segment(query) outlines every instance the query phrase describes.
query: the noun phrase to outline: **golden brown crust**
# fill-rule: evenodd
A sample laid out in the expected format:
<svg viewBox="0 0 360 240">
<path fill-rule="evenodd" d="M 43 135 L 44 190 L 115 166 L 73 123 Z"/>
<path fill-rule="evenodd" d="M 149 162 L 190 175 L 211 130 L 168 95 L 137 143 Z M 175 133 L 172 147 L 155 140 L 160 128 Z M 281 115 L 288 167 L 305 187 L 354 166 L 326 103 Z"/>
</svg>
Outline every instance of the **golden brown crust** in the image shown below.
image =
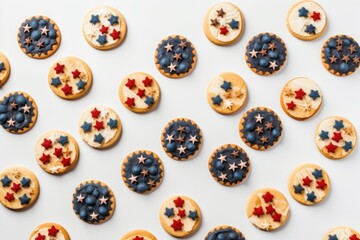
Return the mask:
<svg viewBox="0 0 360 240">
<path fill-rule="evenodd" d="M 138 230 L 134 230 L 127 233 L 123 236 L 122 236 L 120 240 L 132 240 L 137 236 L 141 237 L 145 237 L 150 240 L 157 240 L 157 238 L 151 233 L 145 230 L 139 229 Z"/>
<path fill-rule="evenodd" d="M 33 240 L 32 238 L 36 237 L 40 230 L 46 228 L 50 228 L 54 226 L 57 229 L 64 235 L 64 239 L 66 240 L 70 240 L 70 237 L 66 229 L 62 226 L 56 223 L 48 222 L 46 223 L 44 223 L 36 227 L 31 234 L 29 238 L 29 240 Z"/>
<path fill-rule="evenodd" d="M 360 233 L 353 229 L 349 227 L 345 226 L 337 226 L 339 227 L 335 227 L 330 230 L 324 235 L 323 240 L 329 240 L 329 235 L 331 235 L 334 231 L 344 229 L 342 230 L 346 230 L 350 232 L 350 234 L 355 234 L 356 237 L 360 238 Z"/>
<path fill-rule="evenodd" d="M 245 237 L 243 233 L 238 229 L 229 225 L 221 225 L 216 227 L 212 229 L 211 229 L 205 238 L 205 240 L 207 240 L 207 236 L 215 231 L 221 230 L 224 229 L 230 228 L 234 231 L 238 233 L 239 235 L 244 237 L 244 240 L 245 240 Z"/>
<path fill-rule="evenodd" d="M 0 52 L 0 62 L 3 62 L 5 69 L 6 70 L 0 71 L 0 87 L 4 85 L 7 81 L 10 75 L 11 69 L 10 64 L 8 59 L 4 54 Z"/>
</svg>

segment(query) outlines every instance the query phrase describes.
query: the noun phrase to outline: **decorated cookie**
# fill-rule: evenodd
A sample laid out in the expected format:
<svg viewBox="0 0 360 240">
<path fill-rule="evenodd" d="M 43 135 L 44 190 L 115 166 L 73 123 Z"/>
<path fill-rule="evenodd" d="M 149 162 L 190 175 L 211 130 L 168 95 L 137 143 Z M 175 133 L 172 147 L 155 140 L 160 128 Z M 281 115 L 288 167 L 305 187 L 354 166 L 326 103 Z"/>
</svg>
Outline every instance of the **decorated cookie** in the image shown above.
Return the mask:
<svg viewBox="0 0 360 240">
<path fill-rule="evenodd" d="M 235 112 L 239 110 L 243 107 L 247 100 L 248 93 L 246 84 L 242 78 L 238 75 L 234 73 L 229 72 L 225 72 L 218 75 L 213 78 L 210 82 L 208 86 L 207 94 L 207 98 L 208 102 L 213 109 L 219 113 L 224 114 L 230 114 Z"/>
<path fill-rule="evenodd" d="M 323 46 L 321 55 L 323 64 L 326 69 L 331 73 L 338 76 L 346 76 L 351 74 L 356 71 L 360 64 L 360 52 L 359 45 L 352 37 L 344 35 L 335 35 L 326 41 Z"/>
<path fill-rule="evenodd" d="M 233 43 L 237 41 L 241 36 L 243 32 L 245 23 L 242 13 L 238 7 L 231 3 L 223 2 L 218 3 L 209 9 L 204 19 L 203 26 L 204 31 L 206 36 L 209 40 L 215 44 L 220 45 L 228 45 Z"/>
<path fill-rule="evenodd" d="M 327 19 L 326 14 L 322 7 L 317 3 L 313 1 L 301 1 L 297 3 L 289 10 L 287 18 L 287 27 L 291 34 L 295 37 L 299 39 L 308 41 L 316 39 L 320 37 L 324 32 L 327 26 Z"/>
<path fill-rule="evenodd" d="M 78 161 L 79 157 L 79 148 L 77 143 L 75 139 L 69 134 L 63 131 L 57 130 L 52 131 L 48 132 L 39 138 L 35 148 L 35 157 L 40 167 L 45 171 L 51 174 L 57 175 L 68 172 L 75 167 Z"/>
<path fill-rule="evenodd" d="M 271 231 L 277 229 L 283 225 L 287 220 L 290 213 L 290 210 L 288 202 L 286 198 L 282 193 L 277 190 L 269 188 L 265 188 L 254 191 L 251 195 L 248 201 L 246 210 L 248 218 L 253 225 L 262 230 Z"/>
<path fill-rule="evenodd" d="M 341 226 L 334 228 L 327 232 L 323 238 L 323 240 L 360 240 L 360 233 L 349 227 Z"/>
<path fill-rule="evenodd" d="M 277 114 L 269 108 L 261 107 L 257 107 L 249 110 L 245 113 L 240 121 L 239 126 L 239 130 L 240 136 L 245 143 L 252 148 L 256 150 L 265 150 L 270 148 L 276 144 L 280 139 L 283 129 L 281 121 Z"/>
<path fill-rule="evenodd" d="M 65 99 L 75 99 L 79 98 L 83 96 L 90 90 L 92 83 L 92 73 L 89 67 L 85 62 L 78 58 L 74 57 L 65 57 L 55 62 L 50 69 L 48 76 L 48 80 L 51 90 L 58 96 Z"/>
<path fill-rule="evenodd" d="M 104 183 L 99 181 L 92 180 L 90 181 L 86 181 L 77 186 L 74 192 L 73 197 L 73 209 L 76 214 L 79 218 L 88 223 L 93 224 L 98 224 L 110 219 L 115 209 L 115 197 L 111 189 Z"/>
<path fill-rule="evenodd" d="M 18 31 L 17 40 L 18 38 L 18 44 L 23 52 L 30 57 L 39 59 L 46 58 L 50 56 L 55 53 L 60 45 L 61 39 L 61 34 L 59 29 L 55 22 L 49 18 L 44 16 L 34 16 L 25 20 L 21 25 Z"/>
<path fill-rule="evenodd" d="M 111 7 L 105 6 L 101 6 L 90 10 L 86 15 L 84 19 L 83 26 L 83 34 L 87 42 L 93 47 L 100 50 L 105 50 L 112 49 L 118 46 L 122 43 L 125 38 L 127 30 L 126 22 L 124 18 L 120 12 L 116 9 Z"/>
<path fill-rule="evenodd" d="M 33 232 L 32 232 L 29 240 L 70 240 L 70 237 L 68 233 L 65 228 L 60 225 L 56 223 L 52 223 L 48 222 L 50 223 L 44 223 L 36 227 Z"/>
<path fill-rule="evenodd" d="M 231 186 L 239 184 L 243 182 L 247 179 L 250 169 L 250 161 L 246 153 L 240 146 L 233 144 L 225 144 L 214 151 L 210 157 L 208 163 L 209 170 L 214 179 L 223 185 L 227 186 Z"/>
<path fill-rule="evenodd" d="M 221 226 L 219 226 L 213 229 L 206 235 L 205 240 L 245 240 L 245 238 L 243 234 L 237 229 L 231 226 L 225 225 Z"/>
<path fill-rule="evenodd" d="M 260 75 L 270 75 L 275 73 L 281 69 L 284 65 L 286 61 L 287 53 L 287 49 L 285 44 L 280 37 L 274 34 L 270 33 L 260 33 L 252 38 L 249 42 L 246 47 L 245 59 L 248 65 L 252 71 Z"/>
<path fill-rule="evenodd" d="M 27 94 L 23 92 L 18 91 L 9 93 L 3 97 L 0 101 L 0 123 L 3 128 L 8 132 L 17 134 L 24 133 L 28 131 L 35 125 L 37 118 L 38 113 L 37 106 L 33 98 Z"/>
<path fill-rule="evenodd" d="M 201 214 L 200 209 L 196 202 L 190 198 L 185 196 L 172 196 L 163 203 L 160 209 L 159 215 L 161 224 L 165 231 L 169 234 L 175 237 L 186 237 L 190 235 L 195 232 L 198 228 L 200 224 L 201 220 Z"/>
<path fill-rule="evenodd" d="M 158 155 L 150 151 L 141 150 L 130 153 L 124 160 L 122 164 L 121 171 L 122 177 L 126 185 L 132 190 L 139 193 L 143 193 L 150 192 L 156 189 L 161 183 L 162 179 L 164 175 L 164 168 L 162 162 L 158 156 Z"/>
<path fill-rule="evenodd" d="M 8 79 L 9 78 L 11 69 L 10 68 L 10 64 L 7 58 L 4 54 L 0 52 L 0 87 L 5 84 Z"/>
<path fill-rule="evenodd" d="M 119 90 L 119 96 L 121 101 L 126 108 L 134 112 L 138 113 L 142 113 L 147 112 L 153 109 L 157 104 L 160 98 L 160 88 L 155 79 L 150 75 L 146 73 L 141 72 L 137 72 L 127 75 L 123 80 L 120 85 Z"/>
<path fill-rule="evenodd" d="M 151 233 L 145 230 L 134 230 L 130 232 L 129 232 L 123 236 L 120 240 L 157 240 L 157 238 Z"/>
<path fill-rule="evenodd" d="M 322 154 L 328 158 L 333 159 L 341 159 L 347 156 L 352 152 L 356 145 L 357 141 L 357 136 L 356 131 L 352 123 L 348 120 L 342 117 L 335 116 L 324 119 L 318 126 L 315 133 L 315 142 L 317 147 Z"/>
<path fill-rule="evenodd" d="M 176 160 L 185 160 L 190 159 L 196 155 L 199 151 L 201 147 L 202 143 L 202 133 L 200 129 L 196 123 L 189 119 L 183 118 L 178 118 L 169 122 L 165 127 L 162 132 L 161 139 L 162 146 L 165 151 L 167 155 Z"/>
<path fill-rule="evenodd" d="M 119 116 L 117 115 L 115 111 L 108 107 L 102 106 L 95 106 L 85 111 L 80 119 L 79 124 L 79 131 L 82 138 L 88 145 L 94 148 L 106 148 L 111 146 L 117 142 L 121 134 L 122 128 Z"/>
<path fill-rule="evenodd" d="M 289 179 L 288 188 L 291 195 L 294 199 L 300 203 L 307 205 L 313 205 L 321 202 L 328 196 L 330 189 L 330 180 L 328 175 L 326 171 L 322 168 L 314 164 L 303 164 L 296 168 L 291 175 Z"/>
<path fill-rule="evenodd" d="M 286 83 L 282 90 L 280 98 L 280 102 L 283 109 L 287 115 L 297 120 L 305 120 L 312 117 L 317 113 L 320 108 L 322 104 L 322 94 L 320 89 L 316 82 L 308 78 L 302 77 L 298 77 L 293 79 Z"/>
<path fill-rule="evenodd" d="M 189 74 L 193 71 L 197 60 L 196 51 L 194 47 L 190 41 L 183 37 L 179 35 L 174 35 L 166 38 L 159 43 L 157 48 L 155 52 L 155 63 L 160 73 L 167 77 L 174 78 L 179 78 L 184 77 Z"/>
<path fill-rule="evenodd" d="M 0 172 L 0 202 L 6 207 L 13 210 L 21 210 L 29 207 L 33 205 L 36 201 L 39 195 L 40 189 L 39 183 L 36 177 L 32 171 L 24 167 L 18 166 L 13 166 Z"/>
</svg>

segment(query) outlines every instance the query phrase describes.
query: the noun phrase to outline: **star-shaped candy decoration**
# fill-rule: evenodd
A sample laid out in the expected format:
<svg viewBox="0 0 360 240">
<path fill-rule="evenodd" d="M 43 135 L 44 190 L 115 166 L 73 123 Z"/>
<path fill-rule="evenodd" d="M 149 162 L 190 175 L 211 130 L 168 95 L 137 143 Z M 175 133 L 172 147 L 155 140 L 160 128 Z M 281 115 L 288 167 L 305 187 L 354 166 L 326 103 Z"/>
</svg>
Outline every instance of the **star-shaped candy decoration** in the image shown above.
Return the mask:
<svg viewBox="0 0 360 240">
<path fill-rule="evenodd" d="M 6 174 L 0 181 L 1 181 L 3 187 L 9 187 L 12 181 Z"/>
<path fill-rule="evenodd" d="M 106 39 L 106 35 L 99 35 L 96 41 L 101 45 L 103 45 L 107 43 L 108 41 Z"/>
<path fill-rule="evenodd" d="M 224 88 L 224 91 L 228 91 L 228 90 L 232 89 L 231 84 L 231 82 L 229 81 L 224 80 L 223 84 L 220 86 L 223 90 Z"/>
<path fill-rule="evenodd" d="M 300 185 L 302 184 L 300 184 L 292 186 L 294 187 L 294 192 L 298 194 L 302 194 L 304 190 L 304 188 Z"/>
<path fill-rule="evenodd" d="M 95 25 L 95 24 L 100 22 L 99 17 L 99 15 L 91 15 L 91 18 L 89 22 Z"/>
<path fill-rule="evenodd" d="M 304 7 L 303 7 L 298 10 L 299 14 L 299 17 L 303 17 L 307 18 L 308 16 L 309 11 Z"/>
<path fill-rule="evenodd" d="M 219 96 L 221 95 L 216 95 L 218 96 L 212 97 L 213 104 L 216 105 L 220 106 L 221 102 L 223 101 L 221 97 Z"/>
<path fill-rule="evenodd" d="M 311 34 L 316 34 L 316 27 L 314 25 L 310 24 L 308 25 L 306 25 L 306 27 L 305 32 Z"/>
<path fill-rule="evenodd" d="M 59 77 L 54 77 L 56 78 L 52 78 L 51 82 L 51 86 L 52 85 L 56 87 L 57 87 L 62 84 L 61 83 L 61 82 Z"/>
<path fill-rule="evenodd" d="M 111 14 L 110 18 L 107 20 L 109 21 L 111 26 L 112 26 L 119 23 L 118 16 L 115 16 Z"/>
<path fill-rule="evenodd" d="M 90 132 L 91 130 L 92 124 L 91 123 L 87 123 L 85 120 L 83 124 L 81 127 L 82 128 L 84 132 Z"/>
<path fill-rule="evenodd" d="M 233 29 L 238 29 L 239 27 L 239 21 L 237 21 L 234 19 L 232 19 L 230 23 L 227 24 Z"/>
<path fill-rule="evenodd" d="M 174 208 L 166 208 L 165 211 L 164 215 L 168 217 L 169 218 L 175 215 L 174 212 Z"/>
<path fill-rule="evenodd" d="M 318 90 L 311 90 L 309 94 L 309 95 L 314 101 L 318 98 L 320 97 L 319 92 Z"/>
<path fill-rule="evenodd" d="M 307 201 L 314 202 L 317 197 L 318 196 L 316 196 L 314 191 L 313 191 L 310 193 L 305 194 L 307 195 Z"/>
</svg>

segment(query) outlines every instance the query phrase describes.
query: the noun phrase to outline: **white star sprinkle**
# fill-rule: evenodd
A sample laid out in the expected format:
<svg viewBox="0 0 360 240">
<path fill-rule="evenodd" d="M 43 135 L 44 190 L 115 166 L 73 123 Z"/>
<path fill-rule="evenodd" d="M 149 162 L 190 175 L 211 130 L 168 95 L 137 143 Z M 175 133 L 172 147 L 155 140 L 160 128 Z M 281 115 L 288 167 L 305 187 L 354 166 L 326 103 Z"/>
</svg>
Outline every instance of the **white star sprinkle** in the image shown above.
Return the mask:
<svg viewBox="0 0 360 240">
<path fill-rule="evenodd" d="M 174 69 L 178 66 L 176 64 L 170 63 L 170 65 L 166 68 L 170 69 L 170 74 L 172 71 L 176 71 L 176 69 Z"/>
<path fill-rule="evenodd" d="M 232 170 L 234 173 L 238 167 L 238 165 L 237 167 L 235 162 L 231 164 L 229 164 L 229 170 Z"/>
<path fill-rule="evenodd" d="M 99 199 L 101 206 L 103 204 L 107 204 L 108 198 L 106 198 L 103 196 Z"/>
<path fill-rule="evenodd" d="M 251 54 L 251 58 L 255 58 L 253 57 L 257 58 L 257 54 L 258 52 L 253 49 L 251 52 L 248 52 Z"/>
<path fill-rule="evenodd" d="M 90 214 L 91 219 L 94 220 L 94 219 L 97 220 L 97 216 L 100 214 L 96 214 L 94 211 L 92 214 Z"/>
<path fill-rule="evenodd" d="M 24 30 L 24 33 L 29 32 L 30 32 L 31 27 L 27 24 L 21 28 L 25 29 Z"/>
<path fill-rule="evenodd" d="M 141 156 L 137 158 L 138 160 L 139 165 L 140 163 L 144 163 L 145 159 L 146 160 L 145 156 L 144 158 L 142 154 Z"/>
<path fill-rule="evenodd" d="M 137 180 L 138 176 L 134 176 L 132 173 L 130 178 L 127 179 L 131 181 L 131 183 L 137 182 Z"/>
<path fill-rule="evenodd" d="M 247 167 L 247 163 L 242 161 L 242 159 L 238 165 L 240 166 L 241 170 L 242 169 Z"/>
<path fill-rule="evenodd" d="M 26 104 L 21 108 L 24 112 L 25 113 L 30 113 L 30 108 L 32 107 L 30 107 Z"/>
<path fill-rule="evenodd" d="M 10 102 L 10 106 L 13 108 L 11 109 L 15 109 L 17 106 L 17 104 L 15 102 L 15 101 L 11 103 Z"/>
<path fill-rule="evenodd" d="M 218 161 L 219 159 L 222 164 L 225 160 L 226 163 L 226 154 L 224 157 L 221 153 L 220 156 L 218 159 Z"/>
<path fill-rule="evenodd" d="M 174 142 L 174 138 L 173 135 L 175 134 L 169 135 L 167 133 L 167 138 L 166 136 L 165 141 L 169 141 L 170 144 L 173 140 Z"/>
<path fill-rule="evenodd" d="M 224 103 L 225 108 L 230 109 L 231 109 L 233 104 L 231 100 L 225 100 Z"/>
<path fill-rule="evenodd" d="M 141 171 L 141 173 L 144 177 L 148 175 L 148 171 L 150 170 L 144 169 Z"/>
<path fill-rule="evenodd" d="M 7 122 L 9 126 L 15 126 L 15 122 L 11 117 Z"/>
<path fill-rule="evenodd" d="M 263 118 L 259 113 L 256 117 L 255 115 L 256 122 L 258 122 L 262 123 L 262 120 Z"/>
<path fill-rule="evenodd" d="M 83 197 L 81 193 L 79 196 L 76 196 L 77 200 L 77 202 L 83 202 L 84 198 L 85 199 L 84 195 Z"/>
<path fill-rule="evenodd" d="M 270 60 L 270 64 L 269 68 L 272 68 L 274 71 L 276 67 L 278 67 L 278 65 L 277 65 L 275 60 L 271 62 Z"/>
<path fill-rule="evenodd" d="M 48 30 L 46 26 L 42 27 L 44 28 L 40 28 L 41 34 L 48 35 L 49 29 Z"/>
<path fill-rule="evenodd" d="M 53 173 L 58 173 L 58 169 L 60 169 L 60 166 L 51 166 L 49 170 Z"/>
<path fill-rule="evenodd" d="M 227 174 L 221 173 L 220 174 L 218 177 L 219 178 L 223 181 L 226 179 L 227 179 Z"/>
<path fill-rule="evenodd" d="M 196 139 L 196 135 L 194 136 L 190 135 L 190 139 L 189 142 L 192 142 L 194 145 L 194 143 L 199 141 Z"/>
<path fill-rule="evenodd" d="M 167 43 L 167 45 L 163 47 L 168 51 L 166 52 L 172 51 L 172 49 L 173 45 L 169 43 Z"/>
<path fill-rule="evenodd" d="M 186 147 L 183 147 L 181 144 L 179 148 L 176 149 L 179 151 L 179 154 L 185 153 Z"/>
</svg>

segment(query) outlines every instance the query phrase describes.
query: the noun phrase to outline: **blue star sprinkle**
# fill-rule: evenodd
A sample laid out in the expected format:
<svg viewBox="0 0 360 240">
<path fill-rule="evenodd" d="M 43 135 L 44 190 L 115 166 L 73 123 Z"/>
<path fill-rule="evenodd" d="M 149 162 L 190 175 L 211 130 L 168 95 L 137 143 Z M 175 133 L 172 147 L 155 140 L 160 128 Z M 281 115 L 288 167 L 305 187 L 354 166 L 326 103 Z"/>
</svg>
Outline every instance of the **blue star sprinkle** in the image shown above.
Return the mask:
<svg viewBox="0 0 360 240">
<path fill-rule="evenodd" d="M 90 23 L 94 24 L 95 26 L 95 24 L 100 22 L 99 19 L 99 15 L 91 15 L 91 18 Z"/>
<path fill-rule="evenodd" d="M 106 124 L 112 129 L 117 128 L 117 119 L 113 120 L 115 119 L 110 118 L 109 122 Z"/>
<path fill-rule="evenodd" d="M 61 144 L 63 146 L 65 146 L 68 142 L 69 144 L 68 137 L 69 136 L 64 136 L 62 134 L 57 142 Z"/>
<path fill-rule="evenodd" d="M 307 193 L 306 196 L 307 194 L 307 201 L 314 202 L 317 197 L 316 196 L 313 190 L 311 193 Z"/>
<path fill-rule="evenodd" d="M 195 221 L 198 217 L 197 210 L 193 211 L 190 210 L 189 213 L 188 217 Z"/>
<path fill-rule="evenodd" d="M 83 90 L 85 89 L 85 85 L 88 83 L 86 82 L 81 79 L 76 83 L 78 90 L 84 89 Z"/>
<path fill-rule="evenodd" d="M 5 187 L 9 187 L 11 182 L 12 182 L 12 180 L 8 178 L 7 174 L 2 180 L 1 178 L 2 186 Z"/>
<path fill-rule="evenodd" d="M 24 205 L 29 204 L 29 203 L 31 199 L 32 198 L 29 198 L 25 193 L 23 196 L 19 197 L 19 199 L 21 203 L 21 205 Z"/>
<path fill-rule="evenodd" d="M 238 28 L 239 22 L 239 21 L 234 20 L 236 19 L 231 19 L 233 20 L 229 23 L 227 24 L 233 29 L 238 29 L 239 27 Z"/>
<path fill-rule="evenodd" d="M 100 144 L 101 144 L 104 139 L 104 138 L 100 133 L 94 136 L 94 142 L 96 142 Z"/>
<path fill-rule="evenodd" d="M 329 235 L 329 236 L 328 240 L 338 240 L 337 235 L 335 234 L 333 235 Z"/>
<path fill-rule="evenodd" d="M 221 102 L 223 101 L 219 95 L 215 96 L 217 97 L 212 97 L 213 105 L 217 105 L 220 106 Z"/>
<path fill-rule="evenodd" d="M 21 181 L 20 180 L 22 187 L 30 187 L 31 180 L 28 178 L 23 177 Z"/>
<path fill-rule="evenodd" d="M 322 170 L 316 169 L 312 172 L 312 175 L 317 179 L 324 177 L 323 176 Z"/>
<path fill-rule="evenodd" d="M 338 120 L 340 121 L 336 120 L 335 121 L 335 125 L 333 127 L 339 131 L 343 128 L 344 128 L 343 121 L 344 120 Z"/>
<path fill-rule="evenodd" d="M 322 130 L 320 134 L 318 135 L 320 136 L 322 140 L 329 139 L 329 134 L 328 136 L 329 132 L 327 131 Z"/>
<path fill-rule="evenodd" d="M 0 72 L 6 69 L 5 68 L 5 67 L 3 62 L 0 62 Z"/>
<path fill-rule="evenodd" d="M 299 17 L 308 17 L 308 15 L 309 11 L 304 7 L 303 7 L 297 11 L 299 11 Z"/>
<path fill-rule="evenodd" d="M 168 208 L 166 207 L 164 215 L 165 215 L 169 218 L 172 216 L 174 216 L 174 208 Z"/>
<path fill-rule="evenodd" d="M 56 87 L 58 87 L 61 83 L 60 78 L 58 77 L 54 78 L 52 78 L 51 85 L 52 85 Z"/>
<path fill-rule="evenodd" d="M 221 88 L 222 88 L 226 91 L 230 89 L 232 89 L 231 86 L 231 82 L 224 81 L 222 85 L 221 84 Z"/>
<path fill-rule="evenodd" d="M 345 141 L 345 144 L 342 148 L 347 152 L 352 149 L 352 141 L 347 142 L 349 141 Z"/>
<path fill-rule="evenodd" d="M 111 26 L 112 26 L 117 23 L 119 23 L 118 18 L 118 16 L 111 15 L 111 17 L 107 20 L 110 22 Z"/>
<path fill-rule="evenodd" d="M 299 194 L 303 194 L 301 193 L 305 190 L 304 189 L 301 185 L 302 184 L 300 184 L 292 186 L 294 187 L 294 192 Z"/>
<path fill-rule="evenodd" d="M 306 25 L 306 27 L 305 32 L 311 34 L 315 34 L 316 32 L 315 33 L 316 27 L 314 25 L 310 24 L 311 25 Z"/>
<path fill-rule="evenodd" d="M 310 94 L 308 95 L 314 100 L 315 100 L 320 97 L 318 90 L 311 90 Z"/>
<path fill-rule="evenodd" d="M 95 41 L 99 42 L 100 45 L 104 45 L 106 42 L 107 44 L 106 35 L 99 35 L 97 40 Z"/>
<path fill-rule="evenodd" d="M 81 127 L 82 128 L 84 132 L 88 132 L 91 131 L 91 127 L 92 127 L 91 123 L 87 123 L 85 120 L 83 124 Z"/>
<path fill-rule="evenodd" d="M 152 106 L 150 105 L 154 104 L 154 98 L 152 97 L 146 97 L 146 100 L 144 101 L 148 106 Z"/>
</svg>

